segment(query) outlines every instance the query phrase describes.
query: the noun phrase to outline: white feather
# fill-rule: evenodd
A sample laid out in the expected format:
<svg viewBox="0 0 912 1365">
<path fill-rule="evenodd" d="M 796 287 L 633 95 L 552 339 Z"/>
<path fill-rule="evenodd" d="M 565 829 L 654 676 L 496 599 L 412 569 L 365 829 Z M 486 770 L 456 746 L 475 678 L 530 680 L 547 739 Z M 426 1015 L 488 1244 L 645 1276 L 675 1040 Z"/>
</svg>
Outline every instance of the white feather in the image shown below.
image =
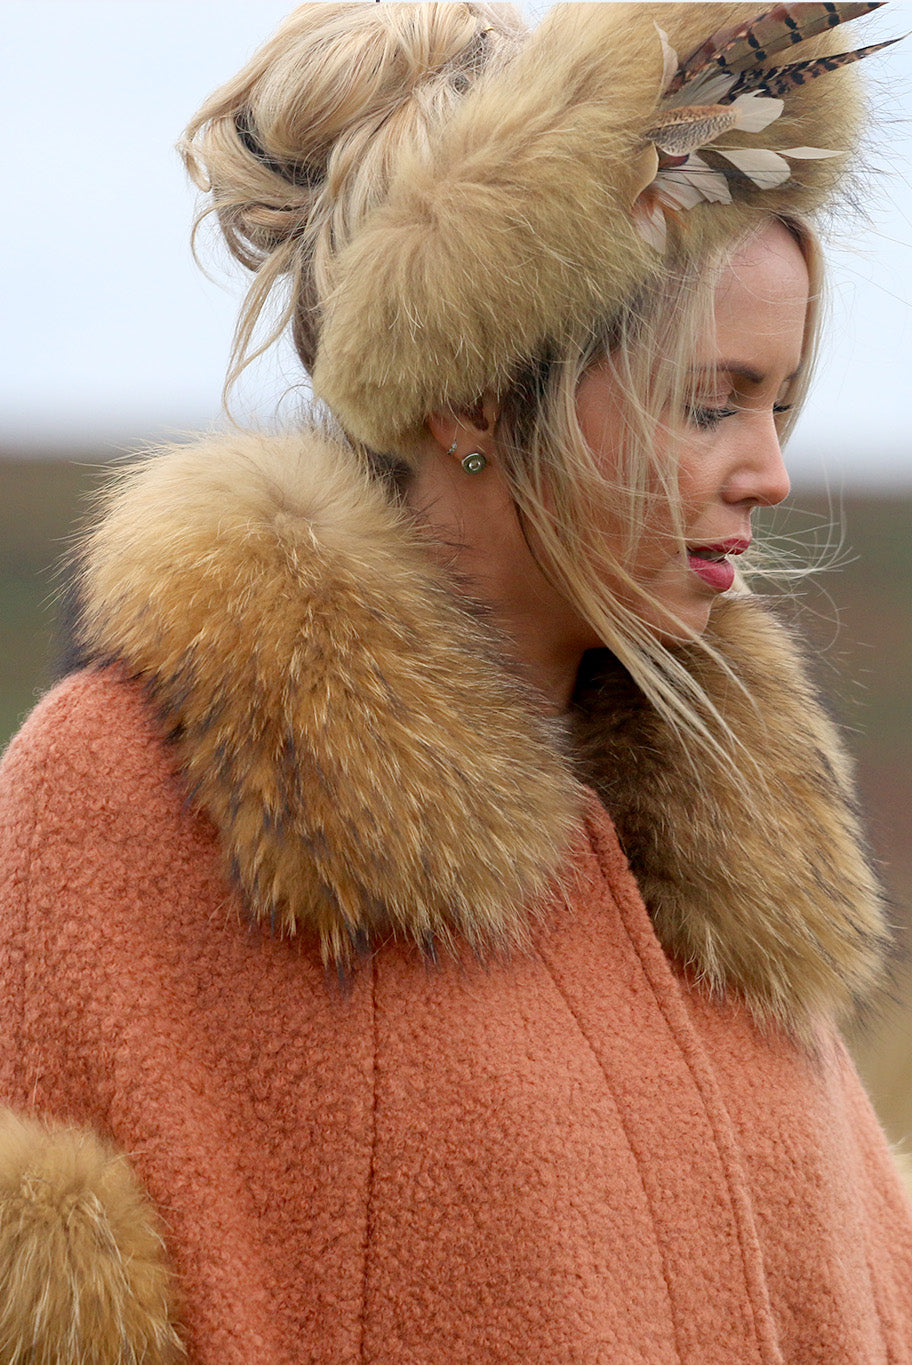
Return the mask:
<svg viewBox="0 0 912 1365">
<path fill-rule="evenodd" d="M 780 149 L 780 155 L 788 157 L 803 159 L 821 159 L 844 154 L 836 150 L 831 150 L 809 147 L 798 147 L 796 148 L 790 148 Z"/>
<path fill-rule="evenodd" d="M 676 52 L 671 48 L 666 32 L 657 25 L 655 26 L 661 42 L 663 57 L 663 63 L 662 92 L 666 89 L 675 74 L 679 64 Z"/>
<path fill-rule="evenodd" d="M 662 199 L 670 201 L 674 207 L 688 209 L 703 201 L 722 203 L 731 203 L 731 197 L 725 177 L 722 173 L 712 168 L 696 154 L 691 154 L 683 166 L 659 172 L 656 185 Z"/>
<path fill-rule="evenodd" d="M 685 170 L 682 168 L 676 172 L 661 173 L 657 179 L 656 186 L 661 202 L 675 208 L 686 210 L 694 207 L 705 198 L 688 176 Z"/>
<path fill-rule="evenodd" d="M 649 208 L 639 204 L 634 211 L 634 218 L 636 229 L 643 240 L 661 254 L 665 251 L 667 236 L 667 230 L 664 215 L 658 203 L 653 203 Z"/>
<path fill-rule="evenodd" d="M 698 154 L 691 154 L 686 164 L 679 170 L 691 172 L 690 181 L 699 191 L 705 201 L 728 204 L 732 202 L 727 180 L 723 173 L 712 168 Z M 675 175 L 674 170 L 666 174 Z"/>
<path fill-rule="evenodd" d="M 750 92 L 739 96 L 733 101 L 732 106 L 738 113 L 738 129 L 743 132 L 754 133 L 761 131 L 780 116 L 784 107 L 784 100 L 764 96 L 757 92 Z"/>
<path fill-rule="evenodd" d="M 778 153 L 765 149 L 751 149 L 745 148 L 727 149 L 714 145 L 712 150 L 731 162 L 756 185 L 762 189 L 772 189 L 789 179 L 791 172 L 787 162 Z"/>
<path fill-rule="evenodd" d="M 670 106 L 699 105 L 717 103 L 719 99 L 729 91 L 737 79 L 736 75 L 722 72 L 715 68 L 710 67 L 669 98 L 668 102 Z"/>
</svg>

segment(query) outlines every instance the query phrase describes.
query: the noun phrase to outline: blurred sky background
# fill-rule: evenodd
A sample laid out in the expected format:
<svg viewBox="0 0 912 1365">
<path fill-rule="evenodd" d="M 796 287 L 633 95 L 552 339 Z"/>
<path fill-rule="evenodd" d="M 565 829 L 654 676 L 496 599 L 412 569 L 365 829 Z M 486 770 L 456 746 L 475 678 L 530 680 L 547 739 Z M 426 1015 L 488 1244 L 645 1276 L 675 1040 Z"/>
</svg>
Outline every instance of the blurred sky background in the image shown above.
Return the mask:
<svg viewBox="0 0 912 1365">
<path fill-rule="evenodd" d="M 218 423 L 221 387 L 243 280 L 206 233 L 200 246 L 214 278 L 208 280 L 192 261 L 189 238 L 195 199 L 172 145 L 206 94 L 234 73 L 293 6 L 281 0 L 0 0 L 0 52 L 5 124 L 0 159 L 7 209 L 0 217 L 4 350 L 0 376 L 0 451 L 59 454 L 61 447 L 125 444 Z M 842 214 L 831 237 L 832 310 L 821 375 L 791 447 L 790 466 L 796 482 L 849 489 L 912 485 L 909 355 L 912 342 L 912 37 L 864 63 L 880 128 L 866 162 L 861 215 Z M 255 366 L 239 391 L 235 414 L 246 421 L 293 419 L 300 373 L 288 349 Z M 912 2 L 895 0 L 857 26 L 855 45 L 912 30 Z M 546 4 L 524 5 L 530 19 L 544 12 Z"/>
</svg>

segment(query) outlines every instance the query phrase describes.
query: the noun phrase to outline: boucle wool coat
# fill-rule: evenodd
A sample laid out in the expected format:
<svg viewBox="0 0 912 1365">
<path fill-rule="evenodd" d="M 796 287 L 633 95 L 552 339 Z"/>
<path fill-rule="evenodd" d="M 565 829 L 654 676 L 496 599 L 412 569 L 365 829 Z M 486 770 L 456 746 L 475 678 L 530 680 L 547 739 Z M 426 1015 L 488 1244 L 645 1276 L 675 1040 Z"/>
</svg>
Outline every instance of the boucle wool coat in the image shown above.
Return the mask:
<svg viewBox="0 0 912 1365">
<path fill-rule="evenodd" d="M 0 1128 L 0 1362 L 191 1362 L 200 1365 L 447 1363 L 861 1365 L 912 1363 L 912 1216 L 883 1138 L 834 1025 L 876 979 L 884 932 L 874 884 L 860 852 L 845 760 L 791 642 L 755 600 L 719 602 L 711 627 L 721 657 L 746 680 L 753 701 L 693 652 L 708 691 L 763 765 L 759 815 L 745 816 L 742 772 L 702 784 L 672 736 L 609 659 L 594 657 L 566 734 L 549 728 L 504 665 L 488 627 L 465 609 L 406 517 L 346 452 L 317 436 L 215 438 L 153 458 L 124 476 L 87 551 L 85 633 L 97 660 L 44 698 L 6 754 L 0 784 L 3 1038 L 0 1093 L 12 1112 Z"/>
</svg>

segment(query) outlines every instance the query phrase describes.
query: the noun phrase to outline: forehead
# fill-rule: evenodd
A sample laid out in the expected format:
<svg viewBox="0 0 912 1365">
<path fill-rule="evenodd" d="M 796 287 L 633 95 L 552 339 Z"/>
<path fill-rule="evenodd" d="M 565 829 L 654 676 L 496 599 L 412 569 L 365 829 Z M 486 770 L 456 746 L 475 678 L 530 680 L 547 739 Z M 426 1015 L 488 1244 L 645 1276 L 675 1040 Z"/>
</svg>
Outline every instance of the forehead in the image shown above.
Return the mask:
<svg viewBox="0 0 912 1365">
<path fill-rule="evenodd" d="M 765 370 L 784 362 L 790 372 L 801 361 L 809 298 L 809 273 L 800 246 L 780 223 L 772 223 L 738 251 L 724 267 L 714 298 L 715 337 L 710 349 L 717 354 L 741 354 L 752 357 L 757 363 L 756 367 Z"/>
</svg>

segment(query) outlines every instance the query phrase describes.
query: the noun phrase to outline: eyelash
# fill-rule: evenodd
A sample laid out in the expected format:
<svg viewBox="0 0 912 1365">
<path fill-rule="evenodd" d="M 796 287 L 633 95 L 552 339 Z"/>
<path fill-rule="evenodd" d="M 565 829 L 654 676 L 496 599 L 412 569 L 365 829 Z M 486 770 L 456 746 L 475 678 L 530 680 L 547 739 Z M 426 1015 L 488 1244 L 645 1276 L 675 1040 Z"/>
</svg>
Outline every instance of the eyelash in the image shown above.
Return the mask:
<svg viewBox="0 0 912 1365">
<path fill-rule="evenodd" d="M 690 407 L 688 411 L 688 420 L 700 431 L 713 430 L 719 425 L 724 418 L 734 415 L 738 409 L 730 408 Z"/>
<path fill-rule="evenodd" d="M 740 409 L 732 408 L 691 407 L 688 411 L 688 420 L 700 430 L 713 430 L 717 428 L 723 419 L 735 415 Z M 792 404 L 774 404 L 772 410 L 775 415 L 781 415 L 791 411 Z"/>
</svg>

